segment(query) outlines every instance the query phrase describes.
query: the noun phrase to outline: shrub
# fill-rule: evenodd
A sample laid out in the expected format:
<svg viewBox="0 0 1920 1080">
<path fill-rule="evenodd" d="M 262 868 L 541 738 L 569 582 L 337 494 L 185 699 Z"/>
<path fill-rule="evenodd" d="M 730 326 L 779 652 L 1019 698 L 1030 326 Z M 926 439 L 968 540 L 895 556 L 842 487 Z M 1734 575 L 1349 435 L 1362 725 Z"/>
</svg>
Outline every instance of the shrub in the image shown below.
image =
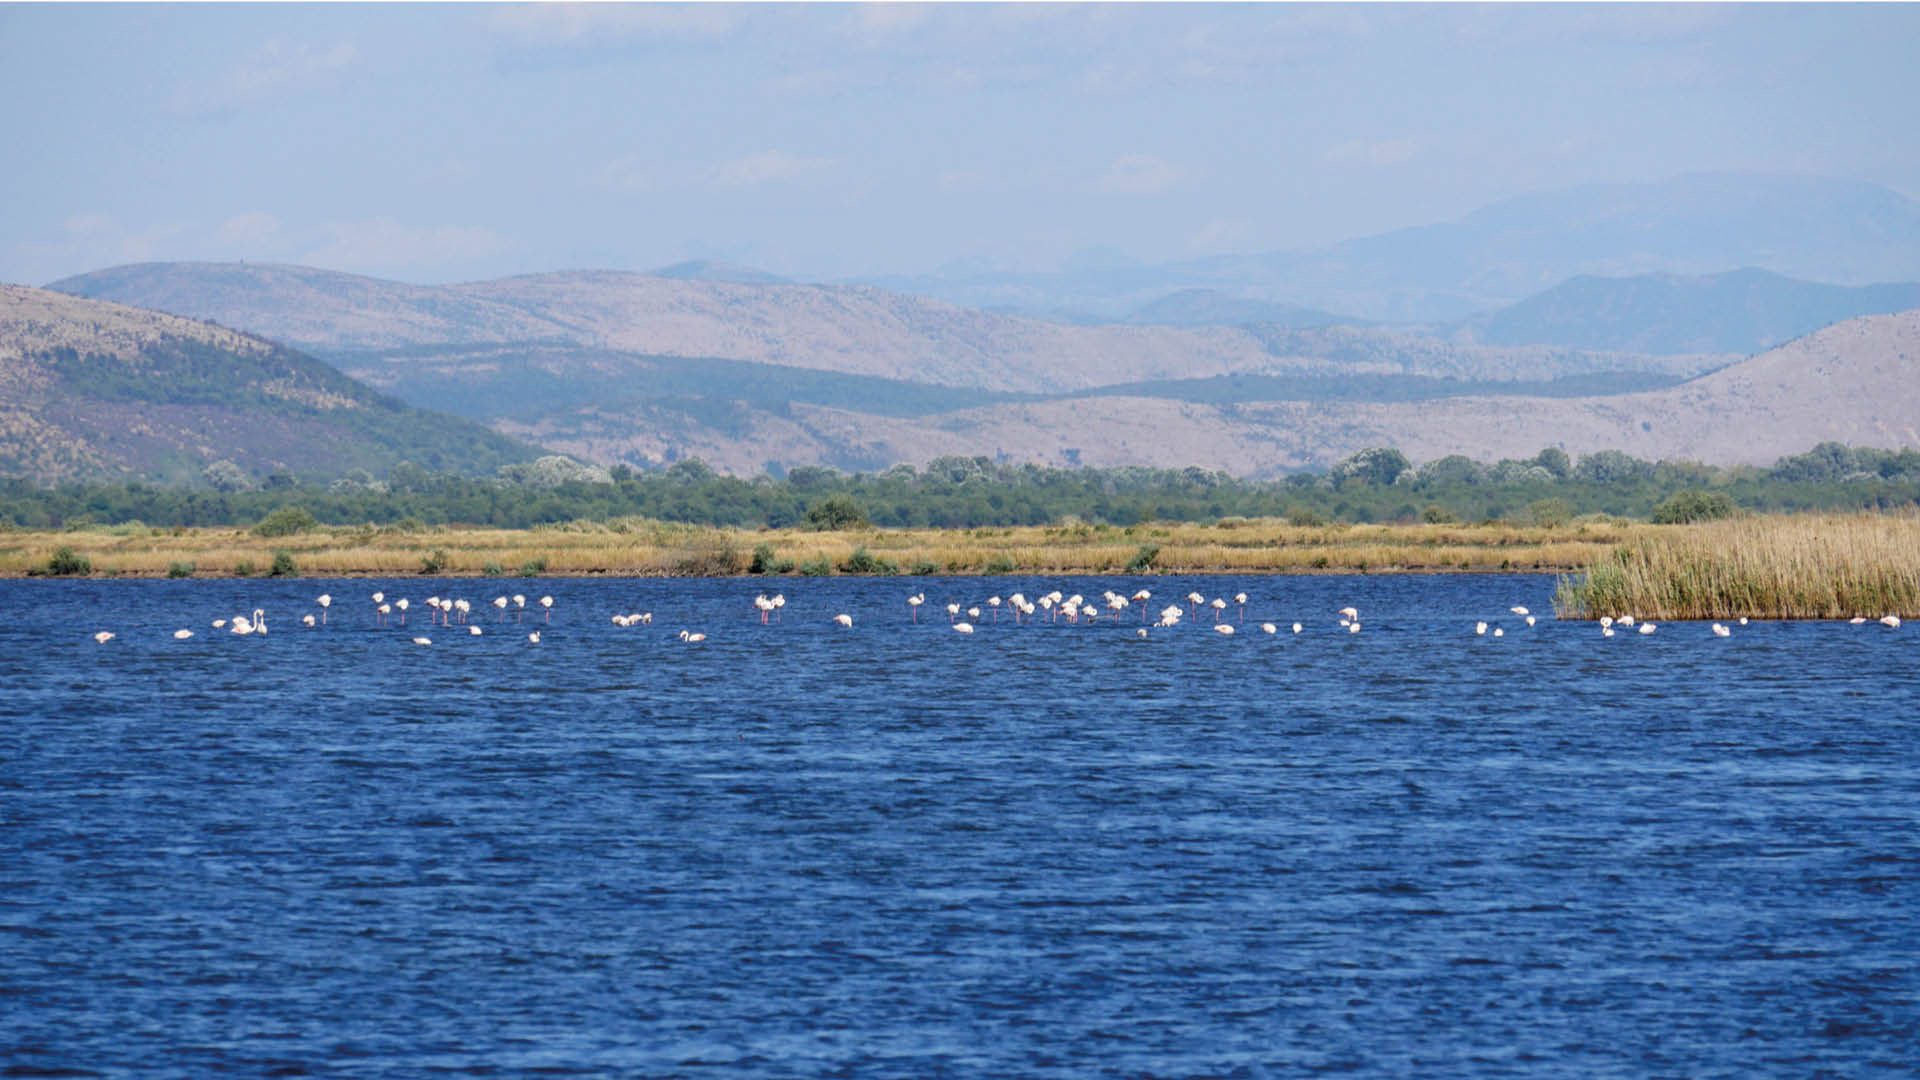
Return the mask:
<svg viewBox="0 0 1920 1080">
<path fill-rule="evenodd" d="M 805 576 L 830 576 L 833 571 L 832 563 L 824 554 L 815 559 L 800 563 L 797 569 L 799 573 Z"/>
<path fill-rule="evenodd" d="M 424 575 L 437 575 L 444 572 L 449 562 L 449 556 L 445 550 L 436 548 L 422 557 L 420 573 Z"/>
<path fill-rule="evenodd" d="M 869 527 L 869 517 L 864 507 L 849 495 L 835 494 L 815 504 L 807 511 L 806 520 L 809 528 L 820 530 L 843 530 Z"/>
<path fill-rule="evenodd" d="M 232 572 L 235 577 L 250 577 L 255 575 L 256 568 L 250 559 L 240 559 L 233 564 Z"/>
<path fill-rule="evenodd" d="M 1328 524 L 1329 520 L 1325 515 L 1310 507 L 1302 506 L 1296 506 L 1288 512 L 1287 519 L 1289 524 L 1299 527 L 1322 527 Z"/>
<path fill-rule="evenodd" d="M 748 573 L 757 575 L 766 574 L 781 574 L 791 572 L 794 568 L 794 561 L 780 559 L 772 545 L 767 543 L 761 543 L 755 547 L 748 568 Z"/>
<path fill-rule="evenodd" d="M 1438 504 L 1431 504 L 1422 511 L 1422 520 L 1428 524 L 1451 524 L 1457 522 L 1457 517 Z"/>
<path fill-rule="evenodd" d="M 1572 508 L 1568 501 L 1562 498 L 1554 497 L 1534 501 L 1528 505 L 1527 518 L 1533 525 L 1545 527 L 1558 527 L 1566 525 L 1572 518 Z"/>
<path fill-rule="evenodd" d="M 523 562 L 518 571 L 521 577 L 536 577 L 546 572 L 547 568 L 547 561 L 542 557 L 536 557 Z"/>
<path fill-rule="evenodd" d="M 1160 545 L 1148 543 L 1141 545 L 1132 559 L 1126 566 L 1125 571 L 1130 574 L 1142 574 L 1150 572 L 1154 561 L 1160 552 Z"/>
<path fill-rule="evenodd" d="M 175 579 L 192 577 L 196 569 L 195 564 L 189 561 L 174 561 L 169 564 L 167 576 Z"/>
<path fill-rule="evenodd" d="M 310 512 L 300 507 L 282 507 L 266 515 L 251 530 L 254 535 L 266 538 L 275 538 L 305 533 L 317 527 L 319 523 Z"/>
<path fill-rule="evenodd" d="M 1681 524 L 1726 518 L 1735 515 L 1738 506 L 1725 493 L 1685 490 L 1676 493 L 1660 503 L 1653 511 L 1652 521 L 1657 524 Z"/>
<path fill-rule="evenodd" d="M 1015 561 L 1009 556 L 1004 553 L 997 553 L 988 559 L 983 567 L 983 572 L 987 574 L 1009 574 L 1015 572 L 1017 568 Z"/>
<path fill-rule="evenodd" d="M 679 575 L 709 577 L 730 576 L 739 572 L 740 554 L 734 541 L 723 532 L 704 538 L 684 551 L 674 567 L 674 572 Z"/>
<path fill-rule="evenodd" d="M 505 572 L 504 568 L 500 562 L 491 560 L 484 563 L 482 571 L 484 577 L 495 578 L 504 576 Z"/>
<path fill-rule="evenodd" d="M 897 565 L 873 555 L 863 546 L 855 548 L 840 568 L 844 573 L 885 576 L 897 573 Z"/>
<path fill-rule="evenodd" d="M 297 576 L 298 571 L 293 557 L 287 549 L 276 549 L 273 554 L 272 561 L 268 574 L 273 577 L 288 577 Z"/>
<path fill-rule="evenodd" d="M 911 575 L 922 576 L 929 576 L 938 573 L 938 568 L 935 563 L 923 559 L 913 563 L 908 571 Z"/>
<path fill-rule="evenodd" d="M 85 576 L 91 574 L 91 563 L 88 557 L 77 554 L 70 546 L 62 545 L 53 552 L 48 563 L 48 572 L 53 575 L 64 576 Z"/>
</svg>

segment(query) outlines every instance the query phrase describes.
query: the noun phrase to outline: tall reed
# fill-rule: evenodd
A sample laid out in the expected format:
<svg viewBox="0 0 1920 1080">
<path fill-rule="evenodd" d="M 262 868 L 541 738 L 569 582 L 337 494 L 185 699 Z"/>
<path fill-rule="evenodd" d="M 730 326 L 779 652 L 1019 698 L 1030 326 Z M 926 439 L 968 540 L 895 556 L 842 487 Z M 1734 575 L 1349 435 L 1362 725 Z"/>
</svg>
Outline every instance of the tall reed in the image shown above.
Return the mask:
<svg viewBox="0 0 1920 1080">
<path fill-rule="evenodd" d="M 1651 619 L 1720 619 L 1744 616 L 1780 619 L 1900 616 L 1920 618 L 1920 515 L 1905 513 L 1752 517 L 1687 525 L 1645 527 L 1590 563 L 1578 576 L 1562 579 L 1554 601 L 1559 615 L 1568 618 L 1632 615 Z"/>
</svg>

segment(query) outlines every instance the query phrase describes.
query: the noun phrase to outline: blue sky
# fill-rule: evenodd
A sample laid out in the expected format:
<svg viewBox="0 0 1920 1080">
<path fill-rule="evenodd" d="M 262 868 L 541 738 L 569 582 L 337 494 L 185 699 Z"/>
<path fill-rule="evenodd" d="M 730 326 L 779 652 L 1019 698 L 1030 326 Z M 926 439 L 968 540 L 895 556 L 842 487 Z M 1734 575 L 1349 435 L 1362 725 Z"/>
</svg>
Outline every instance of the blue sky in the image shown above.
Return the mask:
<svg viewBox="0 0 1920 1080">
<path fill-rule="evenodd" d="M 0 145 L 0 280 L 31 283 L 134 260 L 239 258 L 303 263 L 428 283 L 575 267 L 650 268 L 693 257 L 735 260 L 806 279 L 922 271 L 957 262 L 1042 270 L 1104 252 L 1142 260 L 1299 248 L 1456 216 L 1508 195 L 1594 181 L 1654 180 L 1700 170 L 1809 172 L 1864 179 L 1920 195 L 1920 6 L 1116 6 L 959 5 L 431 6 L 0 6 Z"/>
</svg>

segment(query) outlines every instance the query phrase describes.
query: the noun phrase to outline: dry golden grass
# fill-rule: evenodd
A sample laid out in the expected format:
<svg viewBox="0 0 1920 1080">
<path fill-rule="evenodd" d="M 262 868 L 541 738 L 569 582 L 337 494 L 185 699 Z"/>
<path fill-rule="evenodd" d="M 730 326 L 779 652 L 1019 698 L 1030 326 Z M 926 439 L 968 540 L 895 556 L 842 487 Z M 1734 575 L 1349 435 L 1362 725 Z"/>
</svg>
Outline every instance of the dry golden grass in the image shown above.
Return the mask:
<svg viewBox="0 0 1920 1080">
<path fill-rule="evenodd" d="M 1277 520 L 1236 520 L 1210 525 L 1158 523 L 1128 528 L 1083 525 L 970 529 L 873 529 L 838 532 L 716 529 L 639 520 L 515 530 L 437 528 L 406 532 L 365 528 L 327 528 L 269 540 L 238 529 L 152 530 L 126 527 L 62 532 L 0 532 L 0 576 L 43 572 L 55 549 L 65 545 L 91 561 L 96 576 L 165 576 L 174 564 L 192 564 L 195 577 L 267 572 L 277 550 L 286 550 L 304 576 L 391 576 L 428 572 L 452 575 L 683 575 L 745 572 L 754 547 L 769 544 L 779 559 L 802 565 L 823 559 L 840 568 L 858 547 L 906 572 L 1122 573 L 1145 545 L 1156 547 L 1153 571 L 1187 573 L 1405 572 L 1526 570 L 1565 571 L 1596 561 L 1616 544 L 1649 527 L 1596 520 L 1556 528 L 1446 525 L 1293 526 Z"/>
<path fill-rule="evenodd" d="M 1920 617 L 1920 516 L 1907 513 L 1754 517 L 1690 525 L 1645 527 L 1587 566 L 1579 578 L 1564 580 L 1555 603 L 1562 617 L 1593 618 L 1626 614 L 1655 619 L 1779 618 Z"/>
</svg>

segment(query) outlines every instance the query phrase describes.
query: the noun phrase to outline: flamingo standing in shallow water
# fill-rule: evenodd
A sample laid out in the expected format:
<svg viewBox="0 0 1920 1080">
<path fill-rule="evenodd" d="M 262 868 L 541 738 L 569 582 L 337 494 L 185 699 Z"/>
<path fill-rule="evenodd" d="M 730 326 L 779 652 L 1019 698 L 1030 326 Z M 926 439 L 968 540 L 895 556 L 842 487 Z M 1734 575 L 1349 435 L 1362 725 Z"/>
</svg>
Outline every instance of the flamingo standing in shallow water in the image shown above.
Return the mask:
<svg viewBox="0 0 1920 1080">
<path fill-rule="evenodd" d="M 327 612 L 330 607 L 332 600 L 330 594 L 323 594 L 316 598 L 316 603 L 321 607 L 321 615 L 320 620 L 322 625 L 325 625 L 327 620 Z"/>
<path fill-rule="evenodd" d="M 550 617 L 553 604 L 553 600 L 551 596 L 542 596 L 538 602 L 544 611 L 544 621 L 550 622 Z"/>
</svg>

